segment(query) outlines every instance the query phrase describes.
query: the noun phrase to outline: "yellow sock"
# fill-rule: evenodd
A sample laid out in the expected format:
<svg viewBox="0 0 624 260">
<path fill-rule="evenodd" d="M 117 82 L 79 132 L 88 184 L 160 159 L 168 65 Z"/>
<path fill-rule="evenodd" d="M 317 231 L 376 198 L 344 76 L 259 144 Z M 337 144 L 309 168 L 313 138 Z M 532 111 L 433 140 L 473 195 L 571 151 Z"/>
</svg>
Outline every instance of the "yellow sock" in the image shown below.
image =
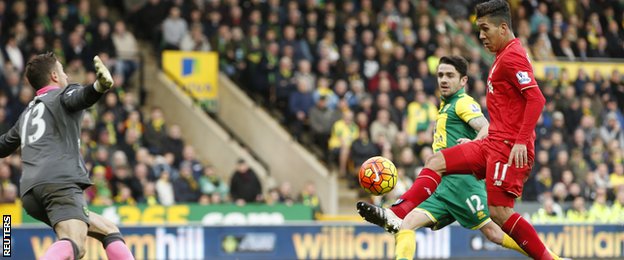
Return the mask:
<svg viewBox="0 0 624 260">
<path fill-rule="evenodd" d="M 550 254 L 553 259 L 554 260 L 561 260 L 561 258 L 550 250 L 550 249 L 547 248 L 547 250 L 548 250 Z"/>
<path fill-rule="evenodd" d="M 526 256 L 530 256 L 507 234 L 504 234 L 503 241 L 501 245 L 506 248 L 514 250 Z M 561 258 L 555 254 L 549 249 L 547 249 L 553 259 L 554 260 L 561 260 Z"/>
<path fill-rule="evenodd" d="M 400 230 L 395 236 L 396 242 L 396 246 L 395 250 L 396 256 L 396 260 L 412 260 L 414 257 L 416 248 L 416 244 L 415 231 L 413 230 Z"/>
<path fill-rule="evenodd" d="M 506 248 L 514 250 L 526 256 L 530 256 L 509 236 L 510 235 L 504 234 L 503 240 L 501 245 Z"/>
</svg>

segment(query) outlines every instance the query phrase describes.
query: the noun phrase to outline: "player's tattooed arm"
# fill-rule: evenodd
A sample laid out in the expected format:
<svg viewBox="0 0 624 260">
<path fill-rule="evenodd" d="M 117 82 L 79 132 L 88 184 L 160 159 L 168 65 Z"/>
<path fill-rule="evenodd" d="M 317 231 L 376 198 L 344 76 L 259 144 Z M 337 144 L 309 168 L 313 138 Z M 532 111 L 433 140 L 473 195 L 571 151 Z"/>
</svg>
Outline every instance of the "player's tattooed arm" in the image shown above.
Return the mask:
<svg viewBox="0 0 624 260">
<path fill-rule="evenodd" d="M 488 134 L 489 123 L 485 117 L 481 116 L 470 120 L 468 123 L 471 127 L 477 131 L 478 131 L 478 133 L 474 140 L 479 140 L 485 138 Z"/>
</svg>

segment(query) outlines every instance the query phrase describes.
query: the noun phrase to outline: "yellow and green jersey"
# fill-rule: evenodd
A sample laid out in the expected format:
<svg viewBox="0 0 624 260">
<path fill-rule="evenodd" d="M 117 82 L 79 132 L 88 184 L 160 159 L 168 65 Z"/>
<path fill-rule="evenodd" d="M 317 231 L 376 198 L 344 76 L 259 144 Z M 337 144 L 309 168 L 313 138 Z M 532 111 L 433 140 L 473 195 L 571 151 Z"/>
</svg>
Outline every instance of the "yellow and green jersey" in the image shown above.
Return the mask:
<svg viewBox="0 0 624 260">
<path fill-rule="evenodd" d="M 484 180 L 477 180 L 473 174 L 452 174 L 443 176 L 442 181 L 432 196 L 418 206 L 417 210 L 424 212 L 434 223 L 433 230 L 440 229 L 456 220 L 465 228 L 474 229 L 479 229 L 490 221 L 489 211 L 487 207 L 487 197 Z M 457 139 L 462 138 L 474 139 L 478 133 L 467 123 L 473 119 L 483 116 L 479 105 L 462 89 L 450 97 L 443 98 L 439 109 L 434 134 L 433 150 L 437 151 L 457 145 Z"/>
<path fill-rule="evenodd" d="M 409 104 L 407 108 L 406 121 L 406 131 L 409 136 L 416 136 L 418 132 L 426 131 L 432 121 L 436 120 L 436 109 L 434 104 L 427 102 L 422 104 L 418 102 L 414 101 Z"/>
<path fill-rule="evenodd" d="M 467 123 L 471 120 L 483 116 L 479 104 L 471 97 L 465 93 L 464 89 L 460 89 L 459 91 L 449 98 L 443 98 L 438 111 L 438 115 L 434 132 L 433 150 L 436 152 L 444 148 L 455 146 L 457 143 L 457 139 L 462 138 L 474 139 L 478 133 Z"/>
</svg>

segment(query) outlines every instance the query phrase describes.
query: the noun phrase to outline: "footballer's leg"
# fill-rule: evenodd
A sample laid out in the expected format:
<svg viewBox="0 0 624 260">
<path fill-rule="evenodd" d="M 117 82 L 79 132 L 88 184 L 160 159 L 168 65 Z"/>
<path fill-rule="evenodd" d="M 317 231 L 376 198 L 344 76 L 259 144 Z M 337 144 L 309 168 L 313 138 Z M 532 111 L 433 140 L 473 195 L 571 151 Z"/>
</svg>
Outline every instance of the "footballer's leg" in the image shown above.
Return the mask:
<svg viewBox="0 0 624 260">
<path fill-rule="evenodd" d="M 397 260 L 402 260 L 413 259 L 415 254 L 416 247 L 416 243 L 415 230 L 422 227 L 430 225 L 434 223 L 423 211 L 419 211 L 415 209 L 406 216 L 401 225 L 400 230 L 396 233 L 395 238 L 395 252 Z"/>
<path fill-rule="evenodd" d="M 513 211 L 515 199 L 522 194 L 523 185 L 530 172 L 533 159 L 530 154 L 528 166 L 519 167 L 507 164 L 509 155 L 511 151 L 512 143 L 505 141 L 491 141 L 486 145 L 489 147 L 488 162 L 486 176 L 486 187 L 488 199 L 488 205 L 492 220 L 501 227 L 504 232 L 514 239 L 515 242 L 534 259 L 553 259 L 543 242 L 542 242 L 533 226 L 519 214 Z"/>
<path fill-rule="evenodd" d="M 134 259 L 119 230 L 114 223 L 98 214 L 91 212 L 89 216 L 90 220 L 90 224 L 88 231 L 88 235 L 97 239 L 101 242 L 105 250 L 108 259 L 133 260 Z"/>
<path fill-rule="evenodd" d="M 389 209 L 378 207 L 365 202 L 357 202 L 357 208 L 358 212 L 366 221 L 387 229 L 397 229 L 393 227 L 412 210 L 431 195 L 436 190 L 438 185 L 441 181 L 441 175 L 443 172 L 456 173 L 485 173 L 485 157 L 482 152 L 482 140 L 478 140 L 448 148 L 436 153 L 428 159 L 424 169 L 420 173 L 408 191 L 403 194 L 397 202 L 392 205 Z M 486 176 L 478 176 L 477 177 L 483 178 Z"/>
<path fill-rule="evenodd" d="M 85 253 L 85 243 L 87 235 L 87 225 L 84 221 L 76 219 L 70 219 L 59 222 L 55 225 L 54 230 L 59 240 L 52 244 L 41 259 L 43 260 L 62 259 L 80 259 Z"/>
<path fill-rule="evenodd" d="M 395 215 L 393 211 L 388 208 L 381 207 L 365 202 L 361 201 L 356 203 L 357 210 L 361 217 L 370 223 L 374 224 L 385 229 L 388 233 L 394 233 L 398 232 L 401 225 L 402 219 Z"/>
<path fill-rule="evenodd" d="M 363 218 L 369 222 L 384 228 L 388 231 L 392 233 L 396 232 L 402 219 L 417 206 L 431 196 L 441 181 L 441 174 L 446 169 L 444 157 L 441 152 L 436 152 L 433 156 L 428 159 L 426 164 L 408 191 L 403 194 L 390 208 L 383 208 L 364 202 L 359 202 L 356 204 L 358 212 Z"/>
<path fill-rule="evenodd" d="M 508 235 L 496 224 L 494 222 L 490 222 L 480 229 L 480 230 L 488 240 L 509 249 L 514 250 L 528 257 L 529 255 Z M 549 250 L 551 257 L 556 260 L 561 259 L 568 259 L 566 258 L 561 258 L 553 252 Z"/>
<path fill-rule="evenodd" d="M 47 219 L 54 230 L 59 240 L 51 245 L 41 259 L 78 259 L 85 255 L 85 247 L 88 225 L 89 221 L 86 210 L 86 202 L 83 195 L 82 189 L 75 184 L 43 184 L 35 187 L 31 190 L 33 198 L 37 199 L 46 211 Z"/>
<path fill-rule="evenodd" d="M 447 209 L 443 200 L 434 195 L 429 198 L 416 208 L 411 211 L 403 220 L 399 231 L 395 236 L 396 243 L 395 246 L 396 259 L 413 259 L 415 254 L 416 246 L 415 230 L 416 230 L 422 227 L 431 227 L 438 224 L 438 220 L 443 220 L 442 225 L 447 225 L 454 222 Z"/>
<path fill-rule="evenodd" d="M 485 157 L 482 151 L 482 140 L 476 140 L 439 151 L 427 160 L 424 167 L 408 191 L 403 194 L 397 202 L 390 208 L 399 218 L 403 217 L 422 202 L 426 200 L 430 195 L 434 193 L 441 181 L 441 175 L 445 173 L 454 174 L 469 174 L 473 173 L 477 174 L 482 173 L 484 174 L 478 178 L 485 178 Z"/>
<path fill-rule="evenodd" d="M 384 208 L 361 201 L 356 204 L 358 213 L 367 221 L 383 228 L 392 233 L 397 232 L 402 219 L 417 206 L 422 202 L 431 196 L 441 181 L 441 174 L 445 169 L 445 159 L 441 152 L 436 152 L 427 162 L 424 169 L 420 173 L 408 191 L 403 194 L 390 208 Z"/>
<path fill-rule="evenodd" d="M 513 239 L 506 234 L 502 230 L 498 225 L 493 222 L 490 222 L 480 228 L 480 230 L 486 238 L 490 241 L 509 249 L 514 250 L 526 256 L 529 256 Z"/>
</svg>

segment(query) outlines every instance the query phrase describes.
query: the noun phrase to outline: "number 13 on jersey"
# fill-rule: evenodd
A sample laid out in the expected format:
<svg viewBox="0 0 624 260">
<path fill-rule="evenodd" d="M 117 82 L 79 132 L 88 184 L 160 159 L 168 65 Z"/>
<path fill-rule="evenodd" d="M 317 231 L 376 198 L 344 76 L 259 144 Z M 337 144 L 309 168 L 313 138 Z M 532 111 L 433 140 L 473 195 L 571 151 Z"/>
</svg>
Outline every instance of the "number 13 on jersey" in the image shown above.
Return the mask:
<svg viewBox="0 0 624 260">
<path fill-rule="evenodd" d="M 23 121 L 21 132 L 21 145 L 22 149 L 27 143 L 33 143 L 40 139 L 44 135 L 46 128 L 46 124 L 44 119 L 43 121 L 43 116 L 45 111 L 45 107 L 43 102 L 39 102 L 33 106 L 28 108 L 28 110 L 24 116 Z M 26 134 L 31 133 L 28 135 Z"/>
</svg>

